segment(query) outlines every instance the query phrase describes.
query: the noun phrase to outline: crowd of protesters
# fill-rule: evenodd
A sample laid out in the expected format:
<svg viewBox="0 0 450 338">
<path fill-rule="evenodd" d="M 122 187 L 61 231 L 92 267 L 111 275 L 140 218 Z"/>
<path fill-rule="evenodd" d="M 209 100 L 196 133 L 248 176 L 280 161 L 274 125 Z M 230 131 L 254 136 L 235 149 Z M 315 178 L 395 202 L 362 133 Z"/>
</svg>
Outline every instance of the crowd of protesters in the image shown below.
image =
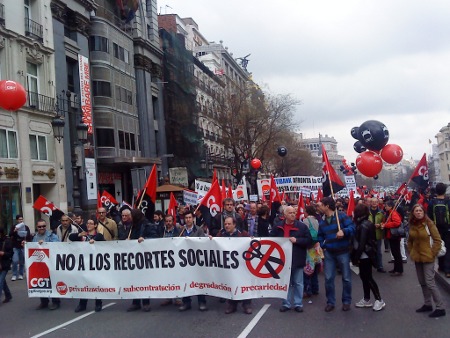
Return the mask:
<svg viewBox="0 0 450 338">
<path fill-rule="evenodd" d="M 450 203 L 445 196 L 446 186 L 440 182 L 432 192 L 422 195 L 417 194 L 408 205 L 400 196 L 389 196 L 381 199 L 371 195 L 356 199 L 354 206 L 349 206 L 349 199 L 325 197 L 318 201 L 308 201 L 306 208 L 299 213 L 297 202 L 290 204 L 283 201 L 270 207 L 267 201 L 257 202 L 236 202 L 231 198 L 224 199 L 222 211 L 212 218 L 205 217 L 198 208 L 184 205 L 178 207 L 176 215 L 166 214 L 159 210 L 155 211 L 153 220 L 146 219 L 140 210 L 124 207 L 111 214 L 103 207 L 85 221 L 81 213 L 63 215 L 60 220 L 60 225 L 53 229 L 49 229 L 47 222 L 41 219 L 37 221 L 33 238 L 30 228 L 25 223 L 21 214 L 16 216 L 17 223 L 8 236 L 0 228 L 0 293 L 4 293 L 3 304 L 12 301 L 12 295 L 7 284 L 6 276 L 12 265 L 11 281 L 23 280 L 24 276 L 24 243 L 28 241 L 39 242 L 85 241 L 92 244 L 96 241 L 135 240 L 139 243 L 147 239 L 174 237 L 269 237 L 286 237 L 293 244 L 291 277 L 287 297 L 281 304 L 280 312 L 290 311 L 303 312 L 303 299 L 310 299 L 320 292 L 318 274 L 324 272 L 326 302 L 325 311 L 330 312 L 336 308 L 335 278 L 338 271 L 342 279 L 342 311 L 349 311 L 352 303 L 351 265 L 359 267 L 359 273 L 363 286 L 363 298 L 353 305 L 358 308 L 371 308 L 375 311 L 381 311 L 386 306 L 372 272 L 373 267 L 378 273 L 386 273 L 382 255 L 390 252 L 393 268 L 388 271 L 392 277 L 401 277 L 406 260 L 405 245 L 409 249 L 410 258 L 415 264 L 418 280 L 423 290 L 424 304 L 415 312 L 430 312 L 430 317 L 445 316 L 444 304 L 434 281 L 434 265 L 441 237 L 450 248 L 448 216 L 445 224 L 436 218 L 437 206 L 447 204 L 447 214 Z M 176 304 L 180 312 L 192 309 L 192 297 L 185 297 L 181 299 L 165 299 L 160 306 Z M 151 311 L 149 299 L 134 299 L 127 311 Z M 37 309 L 58 309 L 61 303 L 59 299 L 42 298 Z M 450 252 L 439 258 L 439 268 L 450 279 Z M 230 314 L 237 311 L 238 301 L 227 300 L 225 313 Z M 205 295 L 197 296 L 199 311 L 208 310 Z M 252 314 L 252 300 L 244 300 L 242 304 L 244 314 Z M 74 312 L 86 311 L 87 300 L 81 299 Z M 406 228 L 406 236 L 397 235 L 395 230 L 403 224 Z M 95 300 L 95 311 L 102 311 L 102 300 Z M 354 208 L 353 215 L 346 215 L 349 207 Z M 435 243 L 430 246 L 430 236 Z M 371 301 L 371 292 L 375 300 Z"/>
</svg>

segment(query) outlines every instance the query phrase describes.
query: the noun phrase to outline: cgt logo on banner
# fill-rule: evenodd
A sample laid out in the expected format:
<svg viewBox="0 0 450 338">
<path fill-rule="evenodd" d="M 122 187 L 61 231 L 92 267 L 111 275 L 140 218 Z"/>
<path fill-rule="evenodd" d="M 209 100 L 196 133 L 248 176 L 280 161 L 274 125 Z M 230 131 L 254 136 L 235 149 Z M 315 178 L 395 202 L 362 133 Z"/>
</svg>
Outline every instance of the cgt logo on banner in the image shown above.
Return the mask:
<svg viewBox="0 0 450 338">
<path fill-rule="evenodd" d="M 263 297 L 286 298 L 290 279 L 292 248 L 292 243 L 286 238 L 194 238 L 175 237 L 150 240 L 139 243 L 135 240 L 113 242 L 97 242 L 93 244 L 77 242 L 67 243 L 46 243 L 41 246 L 36 243 L 26 243 L 26 249 L 29 254 L 27 260 L 28 275 L 30 279 L 28 286 L 30 297 L 39 297 L 51 295 L 63 298 L 110 299 L 155 298 L 175 298 L 202 294 L 236 300 Z"/>
<path fill-rule="evenodd" d="M 27 258 L 27 265 L 28 271 L 27 275 L 28 285 L 28 291 L 29 295 L 34 294 L 38 294 L 41 296 L 52 293 L 52 285 L 50 275 L 50 270 L 48 265 L 50 254 L 50 249 L 45 249 L 41 248 L 37 249 L 33 249 L 29 248 Z"/>
</svg>

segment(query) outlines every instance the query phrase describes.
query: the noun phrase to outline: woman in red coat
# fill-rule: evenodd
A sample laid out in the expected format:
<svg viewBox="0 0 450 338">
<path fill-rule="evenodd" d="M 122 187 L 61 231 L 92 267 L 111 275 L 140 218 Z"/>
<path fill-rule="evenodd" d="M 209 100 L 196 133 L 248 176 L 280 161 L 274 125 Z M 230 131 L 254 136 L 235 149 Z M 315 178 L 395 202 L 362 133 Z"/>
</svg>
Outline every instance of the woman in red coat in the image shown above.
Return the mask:
<svg viewBox="0 0 450 338">
<path fill-rule="evenodd" d="M 395 210 L 393 210 L 394 205 L 395 205 L 394 201 L 390 200 L 385 203 L 385 209 L 387 214 L 386 218 L 386 222 L 381 224 L 382 228 L 386 228 L 386 238 L 389 239 L 389 242 L 392 254 L 394 258 L 394 269 L 388 272 L 394 277 L 397 276 L 401 276 L 403 273 L 403 265 L 401 253 L 400 249 L 400 245 L 401 237 L 393 237 L 390 229 L 394 228 L 398 228 L 402 223 L 402 219 L 399 213 Z"/>
</svg>

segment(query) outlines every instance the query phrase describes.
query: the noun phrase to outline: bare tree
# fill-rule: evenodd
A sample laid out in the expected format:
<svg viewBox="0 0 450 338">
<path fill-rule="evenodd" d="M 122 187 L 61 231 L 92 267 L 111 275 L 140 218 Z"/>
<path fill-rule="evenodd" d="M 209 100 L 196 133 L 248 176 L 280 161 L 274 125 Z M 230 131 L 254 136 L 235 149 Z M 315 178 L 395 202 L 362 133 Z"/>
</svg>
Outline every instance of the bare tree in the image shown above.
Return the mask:
<svg viewBox="0 0 450 338">
<path fill-rule="evenodd" d="M 259 158 L 262 162 L 266 157 L 267 153 L 271 151 L 276 140 L 286 133 L 297 128 L 298 124 L 293 119 L 294 108 L 301 103 L 289 94 L 277 95 L 266 93 L 252 83 L 241 88 L 236 87 L 217 97 L 215 104 L 218 112 L 218 116 L 215 122 L 232 163 L 234 169 L 233 176 L 239 181 L 244 175 L 248 166 L 248 161 L 253 158 Z"/>
</svg>

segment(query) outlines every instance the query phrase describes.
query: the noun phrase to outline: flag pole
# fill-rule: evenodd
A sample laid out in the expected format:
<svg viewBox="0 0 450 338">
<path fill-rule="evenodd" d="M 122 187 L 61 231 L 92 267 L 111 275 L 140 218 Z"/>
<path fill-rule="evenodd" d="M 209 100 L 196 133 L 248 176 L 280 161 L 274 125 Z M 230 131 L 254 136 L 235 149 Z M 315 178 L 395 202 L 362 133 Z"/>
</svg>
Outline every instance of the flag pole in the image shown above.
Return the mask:
<svg viewBox="0 0 450 338">
<path fill-rule="evenodd" d="M 330 186 L 331 196 L 335 201 L 335 198 L 334 193 L 330 176 L 329 172 L 330 172 L 328 168 L 327 167 L 328 175 L 329 184 Z M 337 208 L 335 208 L 334 212 L 336 216 L 336 219 L 338 227 L 338 231 L 342 230 L 341 229 L 339 217 Z"/>
</svg>

